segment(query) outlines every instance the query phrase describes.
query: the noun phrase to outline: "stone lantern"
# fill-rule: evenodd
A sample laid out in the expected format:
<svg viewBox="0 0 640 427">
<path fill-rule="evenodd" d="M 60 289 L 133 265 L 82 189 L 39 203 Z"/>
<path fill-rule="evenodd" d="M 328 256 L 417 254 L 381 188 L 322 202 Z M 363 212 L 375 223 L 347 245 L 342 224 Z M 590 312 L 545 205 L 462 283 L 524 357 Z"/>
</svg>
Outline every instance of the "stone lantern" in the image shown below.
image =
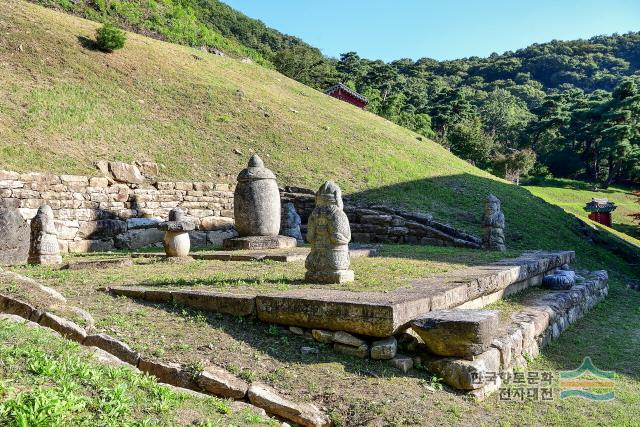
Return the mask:
<svg viewBox="0 0 640 427">
<path fill-rule="evenodd" d="M 179 208 L 174 208 L 169 213 L 168 221 L 159 224 L 158 229 L 165 231 L 163 242 L 164 247 L 167 257 L 177 257 L 184 258 L 189 256 L 190 248 L 190 238 L 188 232 L 195 229 L 195 224 L 184 217 L 183 211 Z"/>
<path fill-rule="evenodd" d="M 279 190 L 274 173 L 265 167 L 263 161 L 257 154 L 253 154 L 248 162 L 248 166 L 239 173 L 234 194 L 234 212 L 235 226 L 239 237 L 227 239 L 223 242 L 224 249 L 267 249 L 296 247 L 296 239 L 279 235 L 281 220 L 281 207 Z"/>
</svg>

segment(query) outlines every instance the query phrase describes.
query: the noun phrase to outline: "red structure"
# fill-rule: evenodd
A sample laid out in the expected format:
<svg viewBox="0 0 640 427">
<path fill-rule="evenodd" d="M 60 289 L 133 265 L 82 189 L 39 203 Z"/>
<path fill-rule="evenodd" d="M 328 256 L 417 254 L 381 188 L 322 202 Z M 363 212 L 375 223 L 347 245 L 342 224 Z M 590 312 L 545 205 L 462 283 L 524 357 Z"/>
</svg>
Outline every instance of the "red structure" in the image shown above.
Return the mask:
<svg viewBox="0 0 640 427">
<path fill-rule="evenodd" d="M 608 199 L 600 198 L 592 198 L 592 201 L 587 203 L 585 207 L 585 211 L 589 212 L 589 219 L 604 225 L 611 228 L 612 222 L 612 216 L 611 212 L 617 208 L 613 202 L 609 202 Z"/>
<path fill-rule="evenodd" d="M 339 83 L 325 90 L 325 94 L 349 103 L 358 107 L 364 109 L 368 103 L 368 99 L 341 83 Z"/>
</svg>

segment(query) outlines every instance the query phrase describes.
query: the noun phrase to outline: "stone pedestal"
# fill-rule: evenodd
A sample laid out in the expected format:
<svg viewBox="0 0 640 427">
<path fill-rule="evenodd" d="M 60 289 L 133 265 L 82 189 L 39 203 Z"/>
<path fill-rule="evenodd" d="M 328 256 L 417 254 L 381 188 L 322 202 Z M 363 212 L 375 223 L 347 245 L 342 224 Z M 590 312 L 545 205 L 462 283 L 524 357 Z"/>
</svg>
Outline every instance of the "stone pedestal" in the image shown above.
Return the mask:
<svg viewBox="0 0 640 427">
<path fill-rule="evenodd" d="M 340 270 L 338 271 L 315 271 L 313 272 L 307 271 L 305 275 L 305 281 L 311 283 L 338 284 L 342 283 L 351 282 L 355 280 L 354 273 L 352 270 Z"/>
<path fill-rule="evenodd" d="M 251 250 L 274 249 L 279 249 L 294 248 L 298 245 L 296 239 L 286 236 L 277 235 L 275 236 L 251 236 L 231 238 L 223 241 L 223 248 L 226 250 Z"/>
</svg>

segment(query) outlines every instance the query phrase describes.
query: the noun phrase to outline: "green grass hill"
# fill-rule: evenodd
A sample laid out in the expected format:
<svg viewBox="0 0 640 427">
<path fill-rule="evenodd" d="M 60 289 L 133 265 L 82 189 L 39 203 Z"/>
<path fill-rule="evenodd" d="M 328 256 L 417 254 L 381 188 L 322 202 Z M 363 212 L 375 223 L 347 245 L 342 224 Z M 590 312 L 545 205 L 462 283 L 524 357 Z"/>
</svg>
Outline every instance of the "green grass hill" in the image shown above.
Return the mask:
<svg viewBox="0 0 640 427">
<path fill-rule="evenodd" d="M 373 114 L 334 99 L 264 67 L 129 33 L 124 49 L 108 54 L 92 49 L 93 36 L 99 24 L 19 0 L 7 0 L 0 11 L 0 119 L 0 169 L 92 174 L 94 160 L 152 160 L 162 164 L 162 179 L 205 180 L 231 179 L 245 164 L 251 151 L 257 151 L 277 174 L 281 185 L 300 185 L 314 188 L 329 178 L 338 182 L 346 193 L 354 197 L 397 204 L 432 212 L 437 218 L 478 234 L 483 201 L 490 192 L 502 199 L 508 226 L 507 237 L 512 248 L 575 248 L 579 253 L 592 254 L 598 249 L 583 240 L 576 220 L 560 209 L 542 201 L 527 190 L 507 183 L 456 157 L 441 146 Z"/>
</svg>

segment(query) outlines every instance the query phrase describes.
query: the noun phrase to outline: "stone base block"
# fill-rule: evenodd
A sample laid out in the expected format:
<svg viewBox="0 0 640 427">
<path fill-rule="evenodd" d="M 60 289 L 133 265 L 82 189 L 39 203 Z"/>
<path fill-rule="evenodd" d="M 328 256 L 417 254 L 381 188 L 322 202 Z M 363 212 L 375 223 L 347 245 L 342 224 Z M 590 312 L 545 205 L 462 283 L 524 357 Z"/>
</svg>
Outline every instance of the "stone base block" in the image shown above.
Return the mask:
<svg viewBox="0 0 640 427">
<path fill-rule="evenodd" d="M 30 264 L 53 265 L 62 264 L 62 258 L 59 254 L 57 255 L 42 255 L 31 257 L 29 257 L 28 262 Z"/>
<path fill-rule="evenodd" d="M 338 270 L 340 271 L 322 272 L 315 272 L 307 271 L 305 275 L 305 281 L 311 283 L 334 284 L 338 284 L 343 283 L 350 282 L 354 281 L 354 272 L 351 270 Z"/>
<path fill-rule="evenodd" d="M 423 340 L 432 353 L 442 356 L 457 356 L 470 358 L 487 350 L 498 331 L 499 321 L 499 316 L 496 311 L 482 310 L 435 310 L 411 322 L 411 327 Z"/>
<path fill-rule="evenodd" d="M 297 246 L 297 242 L 296 239 L 291 237 L 278 235 L 279 236 L 256 236 L 236 237 L 223 240 L 223 248 L 226 250 L 244 250 L 267 249 L 278 249 L 293 248 Z"/>
</svg>

